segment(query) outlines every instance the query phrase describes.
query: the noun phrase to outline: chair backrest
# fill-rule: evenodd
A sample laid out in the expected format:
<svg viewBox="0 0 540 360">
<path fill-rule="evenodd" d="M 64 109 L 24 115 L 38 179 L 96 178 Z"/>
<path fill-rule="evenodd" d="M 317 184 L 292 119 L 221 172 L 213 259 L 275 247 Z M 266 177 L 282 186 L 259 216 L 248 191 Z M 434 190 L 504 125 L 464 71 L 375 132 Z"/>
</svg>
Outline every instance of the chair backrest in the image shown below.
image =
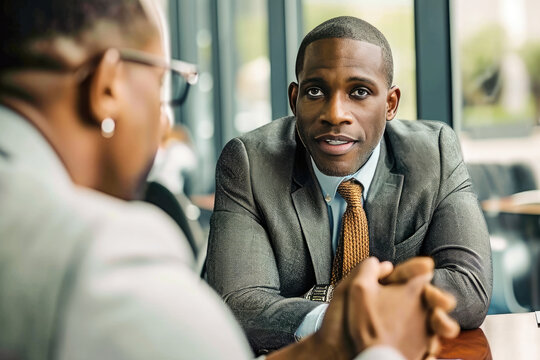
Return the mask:
<svg viewBox="0 0 540 360">
<path fill-rule="evenodd" d="M 502 164 L 490 163 L 469 163 L 467 166 L 475 190 L 478 196 L 478 200 L 481 201 L 496 197 L 505 197 L 519 192 L 537 189 L 537 182 L 535 178 L 534 171 L 530 165 L 523 163 Z"/>
<path fill-rule="evenodd" d="M 538 249 L 530 244 L 527 240 L 527 234 L 523 227 L 523 215 L 511 214 L 495 214 L 485 213 L 486 222 L 491 235 L 493 263 L 493 291 L 489 314 L 529 311 L 533 302 L 531 288 L 533 265 L 534 261 L 538 261 Z M 488 199 L 505 197 L 520 192 L 537 189 L 537 183 L 531 166 L 523 163 L 506 164 L 484 163 L 469 163 L 467 167 L 476 193 L 480 202 Z M 522 255 L 520 259 L 516 254 Z"/>
<path fill-rule="evenodd" d="M 152 181 L 147 184 L 144 200 L 159 207 L 175 221 L 185 235 L 196 259 L 205 254 L 206 240 L 203 232 L 197 220 L 191 219 L 186 215 L 189 207 L 195 207 L 183 194 L 175 195 L 160 183 Z"/>
</svg>

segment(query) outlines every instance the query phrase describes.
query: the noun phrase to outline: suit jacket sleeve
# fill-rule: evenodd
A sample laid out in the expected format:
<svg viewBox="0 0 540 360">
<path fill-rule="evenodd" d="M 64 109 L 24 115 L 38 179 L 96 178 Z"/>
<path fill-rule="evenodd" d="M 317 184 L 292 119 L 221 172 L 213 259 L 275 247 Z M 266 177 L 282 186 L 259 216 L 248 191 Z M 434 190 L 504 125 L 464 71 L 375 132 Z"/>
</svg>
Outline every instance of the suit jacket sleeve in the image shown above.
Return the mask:
<svg viewBox="0 0 540 360">
<path fill-rule="evenodd" d="M 491 252 L 488 231 L 475 194 L 472 187 L 469 175 L 463 160 L 456 135 L 451 129 L 445 126 L 441 130 L 439 140 L 441 168 L 439 193 L 436 199 L 435 210 L 428 228 L 421 253 L 432 256 L 435 261 L 436 267 L 433 283 L 437 286 L 453 294 L 457 300 L 457 306 L 452 314 L 464 329 L 476 328 L 481 325 L 487 312 L 490 301 L 492 288 L 492 277 Z"/>
<path fill-rule="evenodd" d="M 294 341 L 294 333 L 308 312 L 320 304 L 300 298 L 286 298 L 280 294 L 280 276 L 273 249 L 273 242 L 267 231 L 264 216 L 254 198 L 250 170 L 250 160 L 244 144 L 238 139 L 233 139 L 224 149 L 217 165 L 216 176 L 216 201 L 211 223 L 207 265 L 209 282 L 217 292 L 221 294 L 243 327 L 253 348 L 258 352 L 279 348 Z"/>
</svg>

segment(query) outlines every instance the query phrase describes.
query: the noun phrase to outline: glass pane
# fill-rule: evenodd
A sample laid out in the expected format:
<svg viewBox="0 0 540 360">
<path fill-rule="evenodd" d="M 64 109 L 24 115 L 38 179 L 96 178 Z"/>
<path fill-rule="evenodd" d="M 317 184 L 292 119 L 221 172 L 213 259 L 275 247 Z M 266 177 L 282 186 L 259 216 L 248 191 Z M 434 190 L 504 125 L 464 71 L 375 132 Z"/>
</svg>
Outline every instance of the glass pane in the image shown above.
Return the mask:
<svg viewBox="0 0 540 360">
<path fill-rule="evenodd" d="M 270 84 L 270 65 L 268 51 L 268 23 L 267 4 L 266 0 L 234 0 L 234 28 L 236 40 L 236 48 L 232 55 L 235 57 L 234 70 L 235 75 L 234 82 L 235 103 L 234 128 L 233 136 L 254 129 L 271 121 Z M 230 44 L 223 44 L 224 47 Z"/>
<path fill-rule="evenodd" d="M 466 162 L 525 162 L 535 169 L 536 179 L 540 179 L 540 84 L 540 27 L 537 16 L 540 10 L 540 2 L 528 0 L 455 0 L 453 11 L 453 34 L 459 56 L 456 58 L 459 78 L 454 79 L 461 92 L 457 109 L 457 123 L 461 129 L 461 138 Z"/>
<path fill-rule="evenodd" d="M 193 171 L 188 186 L 187 192 L 191 194 L 198 193 L 205 193 L 214 188 L 213 179 L 215 165 L 214 118 L 213 108 L 214 104 L 214 76 L 212 66 L 213 57 L 212 46 L 212 37 L 210 11 L 210 0 L 196 0 L 196 39 L 197 63 L 199 74 L 199 82 L 190 88 L 187 101 L 191 101 L 191 110 L 186 121 L 193 135 L 197 153 L 198 164 Z M 193 35 L 189 33 L 181 35 L 187 37 Z"/>
<path fill-rule="evenodd" d="M 413 120 L 417 118 L 416 101 L 416 75 L 414 29 L 414 17 L 413 0 L 302 0 L 303 9 L 304 33 L 306 33 L 324 21 L 333 17 L 344 15 L 356 16 L 370 23 L 379 29 L 385 36 L 390 44 L 393 53 L 394 63 L 394 83 L 400 87 L 402 94 L 397 117 L 403 119 L 409 119 Z"/>
<path fill-rule="evenodd" d="M 172 138 L 168 146 L 176 150 L 171 151 L 171 155 L 165 154 L 162 159 L 167 164 L 160 167 L 174 176 L 174 172 L 179 173 L 184 188 L 179 189 L 190 195 L 209 192 L 213 190 L 214 185 L 213 181 L 216 155 L 215 145 L 214 112 L 214 78 L 212 63 L 214 55 L 212 51 L 212 41 L 210 0 L 182 0 L 177 3 L 170 0 L 170 11 L 177 12 L 168 15 L 173 21 L 171 31 L 171 38 L 174 45 L 179 48 L 179 60 L 191 62 L 196 64 L 199 72 L 199 80 L 197 84 L 190 87 L 186 100 L 182 106 L 174 108 L 176 119 L 175 129 L 171 134 Z M 175 149 L 184 149 L 183 155 Z M 171 96 L 176 91 L 172 88 Z"/>
<path fill-rule="evenodd" d="M 489 313 L 500 313 L 529 311 L 540 306 L 540 294 L 538 277 L 540 256 L 538 215 L 522 215 L 526 208 L 540 202 L 540 193 L 536 191 L 540 177 L 540 39 L 540 26 L 538 20 L 540 4 L 537 0 L 456 0 L 453 4 L 452 32 L 455 50 L 458 56 L 454 58 L 455 87 L 460 90 L 455 108 L 456 118 L 465 159 L 475 189 L 481 202 L 491 236 L 491 245 L 493 260 L 493 293 Z"/>
</svg>

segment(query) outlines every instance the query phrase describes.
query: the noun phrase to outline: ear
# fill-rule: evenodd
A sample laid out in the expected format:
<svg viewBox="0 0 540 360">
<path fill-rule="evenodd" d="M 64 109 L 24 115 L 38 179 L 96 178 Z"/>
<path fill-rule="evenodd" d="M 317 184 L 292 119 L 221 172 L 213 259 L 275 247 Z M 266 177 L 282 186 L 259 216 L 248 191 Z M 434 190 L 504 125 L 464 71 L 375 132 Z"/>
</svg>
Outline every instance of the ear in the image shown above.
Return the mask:
<svg viewBox="0 0 540 360">
<path fill-rule="evenodd" d="M 296 103 L 298 95 L 298 84 L 294 82 L 291 82 L 288 88 L 288 91 L 289 105 L 294 115 L 296 116 Z"/>
<path fill-rule="evenodd" d="M 115 49 L 108 49 L 98 63 L 90 82 L 89 89 L 89 108 L 90 114 L 96 122 L 100 125 L 102 120 L 108 117 L 115 119 L 119 112 L 118 94 L 120 81 L 120 68 L 121 64 L 119 51 Z"/>
<path fill-rule="evenodd" d="M 396 115 L 401 95 L 401 92 L 398 86 L 394 85 L 389 89 L 386 101 L 386 119 L 387 121 L 391 121 Z"/>
</svg>

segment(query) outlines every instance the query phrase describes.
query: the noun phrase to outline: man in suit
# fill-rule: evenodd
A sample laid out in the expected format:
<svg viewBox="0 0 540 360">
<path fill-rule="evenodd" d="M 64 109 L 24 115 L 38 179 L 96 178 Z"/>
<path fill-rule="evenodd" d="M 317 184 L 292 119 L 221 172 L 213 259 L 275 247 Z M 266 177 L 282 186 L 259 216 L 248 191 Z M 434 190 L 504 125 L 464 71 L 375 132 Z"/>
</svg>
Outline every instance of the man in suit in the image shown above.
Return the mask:
<svg viewBox="0 0 540 360">
<path fill-rule="evenodd" d="M 194 271 L 193 253 L 178 228 L 164 213 L 147 204 L 133 201 L 137 196 L 158 145 L 163 125 L 160 121 L 161 104 L 168 99 L 159 97 L 165 71 L 181 69 L 187 80 L 194 73 L 191 66 L 166 59 L 161 19 L 152 0 L 61 0 L 38 2 L 31 0 L 3 0 L 0 16 L 0 215 L 0 359 L 116 359 L 248 359 L 253 357 L 247 342 L 229 310 Z M 452 299 L 427 285 L 428 293 L 422 293 L 434 266 L 427 261 L 393 269 L 392 265 L 372 258 L 339 286 L 320 331 L 300 342 L 273 354 L 268 359 L 305 359 L 352 358 L 361 351 L 360 360 L 417 358 L 427 351 L 432 337 L 426 325 L 436 334 L 456 336 L 457 327 L 444 312 L 452 307 Z M 401 284 L 389 286 L 378 283 L 394 277 Z M 395 300 L 402 294 L 409 294 L 408 301 Z M 393 321 L 400 312 L 408 314 L 403 318 Z"/>
<path fill-rule="evenodd" d="M 245 330 L 253 348 L 259 350 L 278 348 L 310 333 L 319 327 L 327 305 L 314 300 L 327 300 L 335 283 L 368 254 L 396 264 L 420 255 L 433 257 L 436 267 L 432 283 L 457 297 L 457 307 L 453 314 L 463 328 L 476 328 L 484 319 L 490 300 L 492 283 L 491 256 L 488 233 L 461 154 L 458 141 L 452 129 L 437 121 L 394 121 L 401 94 L 399 88 L 393 84 L 392 54 L 388 42 L 376 28 L 355 17 L 340 17 L 326 21 L 306 35 L 298 52 L 296 66 L 297 83 L 291 83 L 288 94 L 293 116 L 283 118 L 231 141 L 226 145 L 218 162 L 216 176 L 216 199 L 208 250 L 208 280 L 230 306 Z M 348 184 L 356 189 L 355 221 L 346 221 L 354 231 L 341 224 L 349 207 L 341 189 Z"/>
</svg>

